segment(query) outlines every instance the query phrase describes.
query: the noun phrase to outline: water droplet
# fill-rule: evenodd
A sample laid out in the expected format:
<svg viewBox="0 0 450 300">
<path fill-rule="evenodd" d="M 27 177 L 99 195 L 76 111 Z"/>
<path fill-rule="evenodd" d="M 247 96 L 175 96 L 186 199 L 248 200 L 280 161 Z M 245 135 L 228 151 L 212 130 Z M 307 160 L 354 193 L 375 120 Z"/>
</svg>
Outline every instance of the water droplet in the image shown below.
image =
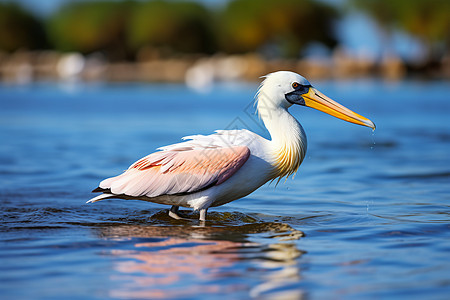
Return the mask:
<svg viewBox="0 0 450 300">
<path fill-rule="evenodd" d="M 370 150 L 373 150 L 376 144 L 374 136 L 375 134 L 375 130 L 373 130 L 372 133 L 372 144 L 370 148 L 372 149 Z"/>
<path fill-rule="evenodd" d="M 367 200 L 366 203 L 366 213 L 369 214 L 369 211 L 372 204 L 373 206 L 373 200 Z"/>
</svg>

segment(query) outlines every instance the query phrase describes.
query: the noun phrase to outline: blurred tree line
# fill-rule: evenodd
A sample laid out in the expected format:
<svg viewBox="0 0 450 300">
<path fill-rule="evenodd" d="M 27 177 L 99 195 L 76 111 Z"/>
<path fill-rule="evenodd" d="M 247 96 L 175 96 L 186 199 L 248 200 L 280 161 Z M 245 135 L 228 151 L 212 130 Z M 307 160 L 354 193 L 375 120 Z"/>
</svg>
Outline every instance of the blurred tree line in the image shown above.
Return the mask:
<svg viewBox="0 0 450 300">
<path fill-rule="evenodd" d="M 384 33 L 387 40 L 394 29 L 399 29 L 412 35 L 420 39 L 425 48 L 426 53 L 424 59 L 429 62 L 439 60 L 450 47 L 450 1 L 446 0 L 351 0 L 350 5 L 357 9 L 366 13 L 372 17 Z"/>
<path fill-rule="evenodd" d="M 13 3 L 0 3 L 0 50 L 11 52 L 21 48 L 30 49 L 41 49 L 49 47 L 46 33 L 42 22 L 19 6 Z"/>
<path fill-rule="evenodd" d="M 264 47 L 276 48 L 280 55 L 286 57 L 297 57 L 301 49 L 310 41 L 316 41 L 331 47 L 337 44 L 331 27 L 338 16 L 336 8 L 310 0 L 232 0 L 225 7 L 218 9 L 208 8 L 195 1 L 163 1 L 159 0 L 143 1 L 103 1 L 69 2 L 45 20 L 40 21 L 16 4 L 0 4 L 0 31 L 0 48 L 7 51 L 13 51 L 19 48 L 38 49 L 48 47 L 60 51 L 76 51 L 84 54 L 102 50 L 110 59 L 134 59 L 140 48 L 148 46 L 162 49 L 171 53 L 192 53 L 209 54 L 217 52 L 230 53 L 255 52 Z M 42 33 L 38 35 L 34 33 L 37 29 Z"/>
<path fill-rule="evenodd" d="M 0 3 L 0 50 L 11 52 L 21 49 L 53 49 L 59 51 L 77 51 L 85 54 L 101 51 L 111 60 L 134 59 L 142 47 L 152 47 L 172 54 L 183 53 L 210 54 L 218 52 L 231 54 L 262 51 L 266 49 L 280 57 L 298 57 L 307 44 L 314 41 L 331 48 L 338 43 L 332 26 L 340 16 L 340 12 L 333 6 L 313 0 L 231 0 L 223 7 L 214 9 L 193 1 L 174 0 L 170 1 L 153 0 L 145 1 L 104 1 L 69 2 L 44 20 L 38 19 L 16 3 Z M 429 47 L 431 56 L 442 48 L 448 48 L 450 42 L 449 31 L 450 26 L 449 22 L 450 0 L 350 0 L 350 5 L 369 14 L 388 32 L 394 28 L 399 28 L 419 38 Z"/>
</svg>

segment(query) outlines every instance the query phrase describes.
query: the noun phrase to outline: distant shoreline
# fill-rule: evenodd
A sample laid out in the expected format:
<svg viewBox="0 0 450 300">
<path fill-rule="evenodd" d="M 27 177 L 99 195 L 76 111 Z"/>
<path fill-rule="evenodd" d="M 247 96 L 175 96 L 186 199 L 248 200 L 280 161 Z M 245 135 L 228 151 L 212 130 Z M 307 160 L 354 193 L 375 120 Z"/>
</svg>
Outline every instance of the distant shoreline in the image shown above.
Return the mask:
<svg viewBox="0 0 450 300">
<path fill-rule="evenodd" d="M 0 53 L 0 82 L 17 83 L 25 83 L 42 80 L 58 81 L 67 80 L 121 82 L 184 82 L 193 87 L 199 89 L 215 81 L 254 81 L 261 76 L 277 70 L 291 70 L 305 75 L 312 79 L 348 79 L 366 77 L 378 77 L 389 80 L 399 80 L 411 75 L 423 78 L 442 79 L 450 79 L 450 58 L 443 59 L 440 63 L 413 66 L 405 63 L 397 57 L 388 57 L 378 60 L 365 57 L 355 57 L 347 54 L 342 50 L 336 50 L 331 57 L 303 59 L 272 59 L 268 60 L 257 54 L 231 55 L 218 54 L 211 56 L 189 55 L 170 57 L 160 57 L 144 56 L 134 62 L 125 61 L 121 62 L 109 62 L 102 54 L 98 53 L 84 56 L 78 53 L 62 53 L 51 51 L 18 51 L 10 54 Z"/>
</svg>

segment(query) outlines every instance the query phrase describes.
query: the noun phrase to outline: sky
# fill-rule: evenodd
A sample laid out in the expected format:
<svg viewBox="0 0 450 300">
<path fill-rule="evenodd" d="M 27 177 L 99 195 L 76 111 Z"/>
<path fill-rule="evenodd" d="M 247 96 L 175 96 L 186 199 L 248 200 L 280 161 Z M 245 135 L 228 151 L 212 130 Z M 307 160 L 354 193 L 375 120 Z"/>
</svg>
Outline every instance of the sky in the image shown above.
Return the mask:
<svg viewBox="0 0 450 300">
<path fill-rule="evenodd" d="M 382 36 L 376 25 L 370 18 L 359 12 L 350 12 L 337 24 L 336 33 L 341 44 L 353 55 L 357 55 L 375 58 L 379 57 L 388 50 L 392 50 L 404 58 L 411 61 L 420 57 L 423 51 L 420 42 L 412 37 L 400 32 L 395 32 L 392 36 L 392 49 L 387 49 L 383 45 Z M 45 17 L 53 12 L 66 2 L 75 1 L 84 1 L 82 0 L 13 0 L 20 3 L 38 16 Z M 226 4 L 229 0 L 196 0 L 207 5 L 218 6 Z M 345 4 L 346 0 L 319 0 L 335 6 L 341 6 Z M 5 3 L 11 0 L 0 0 Z"/>
</svg>

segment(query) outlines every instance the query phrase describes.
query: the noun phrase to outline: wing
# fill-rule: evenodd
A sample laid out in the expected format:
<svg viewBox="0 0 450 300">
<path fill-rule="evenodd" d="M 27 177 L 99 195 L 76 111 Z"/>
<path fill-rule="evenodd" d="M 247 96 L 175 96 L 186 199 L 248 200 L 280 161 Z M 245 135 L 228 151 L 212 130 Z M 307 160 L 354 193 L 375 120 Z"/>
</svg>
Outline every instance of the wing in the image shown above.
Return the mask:
<svg viewBox="0 0 450 300">
<path fill-rule="evenodd" d="M 192 193 L 203 190 L 215 185 L 219 185 L 224 182 L 243 166 L 251 154 L 247 146 L 229 146 L 212 144 L 201 147 L 197 139 L 197 145 L 193 146 L 191 141 L 165 147 L 159 152 L 152 153 L 131 165 L 129 169 L 119 176 L 106 179 L 100 183 L 99 188 L 103 191 L 107 191 L 117 195 L 125 195 L 133 197 L 155 197 L 163 195 L 167 195 Z"/>
<path fill-rule="evenodd" d="M 158 148 L 158 150 L 182 150 L 197 149 L 202 150 L 202 149 L 225 148 L 237 146 L 246 146 L 251 149 L 253 143 L 260 142 L 262 138 L 256 134 L 252 132 L 245 129 L 238 130 L 217 130 L 214 134 L 208 135 L 195 135 L 183 137 L 184 142 L 174 144 Z"/>
</svg>

